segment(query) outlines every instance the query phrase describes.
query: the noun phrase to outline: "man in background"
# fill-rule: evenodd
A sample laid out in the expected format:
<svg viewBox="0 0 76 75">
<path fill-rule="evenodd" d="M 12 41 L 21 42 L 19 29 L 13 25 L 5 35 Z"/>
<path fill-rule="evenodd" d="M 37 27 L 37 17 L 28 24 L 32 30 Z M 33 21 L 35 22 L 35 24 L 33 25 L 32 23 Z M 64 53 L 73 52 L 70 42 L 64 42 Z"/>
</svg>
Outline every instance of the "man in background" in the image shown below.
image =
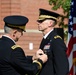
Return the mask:
<svg viewBox="0 0 76 75">
<path fill-rule="evenodd" d="M 43 67 L 40 72 L 39 75 L 67 75 L 69 70 L 68 59 L 66 54 L 66 50 L 67 50 L 66 46 L 61 36 L 58 35 L 54 30 L 54 28 L 57 23 L 57 19 L 60 15 L 54 12 L 44 9 L 39 9 L 39 13 L 40 11 L 39 15 L 39 19 L 37 20 L 38 28 L 39 31 L 42 31 L 43 35 L 43 39 L 42 40 L 39 48 L 43 50 L 45 54 L 49 55 L 48 56 L 48 60 L 43 66 Z"/>
</svg>

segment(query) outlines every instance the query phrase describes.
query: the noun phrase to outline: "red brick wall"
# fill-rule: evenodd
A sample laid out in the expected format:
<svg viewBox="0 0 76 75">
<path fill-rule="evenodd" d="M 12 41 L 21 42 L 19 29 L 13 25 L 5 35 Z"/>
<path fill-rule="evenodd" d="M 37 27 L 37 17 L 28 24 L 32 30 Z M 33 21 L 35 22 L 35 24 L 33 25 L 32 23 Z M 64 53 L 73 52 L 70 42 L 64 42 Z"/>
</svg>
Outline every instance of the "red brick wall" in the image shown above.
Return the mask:
<svg viewBox="0 0 76 75">
<path fill-rule="evenodd" d="M 33 55 L 34 54 L 36 50 L 38 50 L 39 45 L 42 38 L 42 33 L 40 33 L 36 30 L 39 30 L 37 29 L 37 25 L 36 20 L 38 19 L 39 9 L 39 8 L 43 8 L 51 10 L 51 6 L 49 4 L 48 0 L 0 0 L 0 33 L 1 31 L 2 30 L 4 25 L 3 18 L 8 15 L 20 14 L 21 15 L 27 16 L 29 18 L 29 22 L 26 26 L 26 28 L 27 32 L 23 34 L 25 35 L 23 36 L 22 36 L 19 42 L 16 43 L 20 45 L 21 45 L 21 46 L 24 50 L 26 53 L 26 54 L 31 55 Z M 33 43 L 33 50 L 29 50 L 29 43 Z M 60 9 L 55 12 L 57 12 L 61 14 L 62 14 L 63 10 L 62 12 L 62 9 Z"/>
<path fill-rule="evenodd" d="M 28 33 L 23 34 L 25 35 L 21 37 L 19 42 L 17 43 L 20 44 L 22 46 L 25 52 L 25 53 L 30 55 L 34 54 L 36 50 L 38 50 L 40 42 L 42 38 L 42 34 L 40 33 L 32 33 L 34 32 L 30 33 L 26 32 Z M 33 45 L 33 49 L 31 50 L 29 47 L 30 43 L 34 44 Z"/>
</svg>

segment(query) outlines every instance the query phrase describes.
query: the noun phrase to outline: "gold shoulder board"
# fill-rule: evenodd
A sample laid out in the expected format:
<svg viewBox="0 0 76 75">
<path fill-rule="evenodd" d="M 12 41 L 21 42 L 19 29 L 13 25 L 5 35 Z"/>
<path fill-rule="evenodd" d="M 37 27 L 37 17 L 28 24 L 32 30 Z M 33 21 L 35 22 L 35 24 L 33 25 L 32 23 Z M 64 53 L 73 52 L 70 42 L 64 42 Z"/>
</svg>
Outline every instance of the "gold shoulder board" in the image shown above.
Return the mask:
<svg viewBox="0 0 76 75">
<path fill-rule="evenodd" d="M 55 39 L 59 38 L 62 39 L 61 36 L 57 35 L 53 37 L 55 38 L 53 39 Z"/>
<path fill-rule="evenodd" d="M 21 46 L 18 45 L 14 45 L 10 48 L 15 49 L 19 47 Z"/>
</svg>

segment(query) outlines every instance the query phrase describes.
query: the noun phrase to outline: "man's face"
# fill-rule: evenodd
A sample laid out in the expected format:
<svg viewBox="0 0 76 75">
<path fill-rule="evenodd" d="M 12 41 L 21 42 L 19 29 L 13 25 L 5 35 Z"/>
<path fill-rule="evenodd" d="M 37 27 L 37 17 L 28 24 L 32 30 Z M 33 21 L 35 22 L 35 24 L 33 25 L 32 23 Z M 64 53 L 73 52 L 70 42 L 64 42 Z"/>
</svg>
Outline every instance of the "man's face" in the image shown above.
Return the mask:
<svg viewBox="0 0 76 75">
<path fill-rule="evenodd" d="M 51 20 L 45 20 L 41 22 L 37 22 L 38 24 L 38 30 L 40 31 L 44 31 L 48 29 L 50 25 Z"/>
<path fill-rule="evenodd" d="M 14 39 L 16 43 L 23 34 L 23 31 L 21 30 L 16 30 L 15 34 L 15 38 Z"/>
</svg>

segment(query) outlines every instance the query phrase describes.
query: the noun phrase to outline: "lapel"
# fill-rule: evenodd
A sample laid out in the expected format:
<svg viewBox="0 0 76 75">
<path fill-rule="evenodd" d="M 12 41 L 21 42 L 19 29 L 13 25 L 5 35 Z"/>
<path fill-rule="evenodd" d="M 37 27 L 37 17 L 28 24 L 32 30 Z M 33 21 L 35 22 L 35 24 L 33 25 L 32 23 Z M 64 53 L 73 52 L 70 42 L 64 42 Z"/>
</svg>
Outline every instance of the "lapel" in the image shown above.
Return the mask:
<svg viewBox="0 0 76 75">
<path fill-rule="evenodd" d="M 43 51 L 44 46 L 50 42 L 50 40 L 52 40 L 53 39 L 55 34 L 53 30 L 47 37 L 46 39 L 43 38 L 40 45 L 40 49 L 42 49 Z"/>
<path fill-rule="evenodd" d="M 43 38 L 42 40 L 39 48 L 43 50 L 44 44 L 45 46 L 46 39 Z"/>
</svg>

